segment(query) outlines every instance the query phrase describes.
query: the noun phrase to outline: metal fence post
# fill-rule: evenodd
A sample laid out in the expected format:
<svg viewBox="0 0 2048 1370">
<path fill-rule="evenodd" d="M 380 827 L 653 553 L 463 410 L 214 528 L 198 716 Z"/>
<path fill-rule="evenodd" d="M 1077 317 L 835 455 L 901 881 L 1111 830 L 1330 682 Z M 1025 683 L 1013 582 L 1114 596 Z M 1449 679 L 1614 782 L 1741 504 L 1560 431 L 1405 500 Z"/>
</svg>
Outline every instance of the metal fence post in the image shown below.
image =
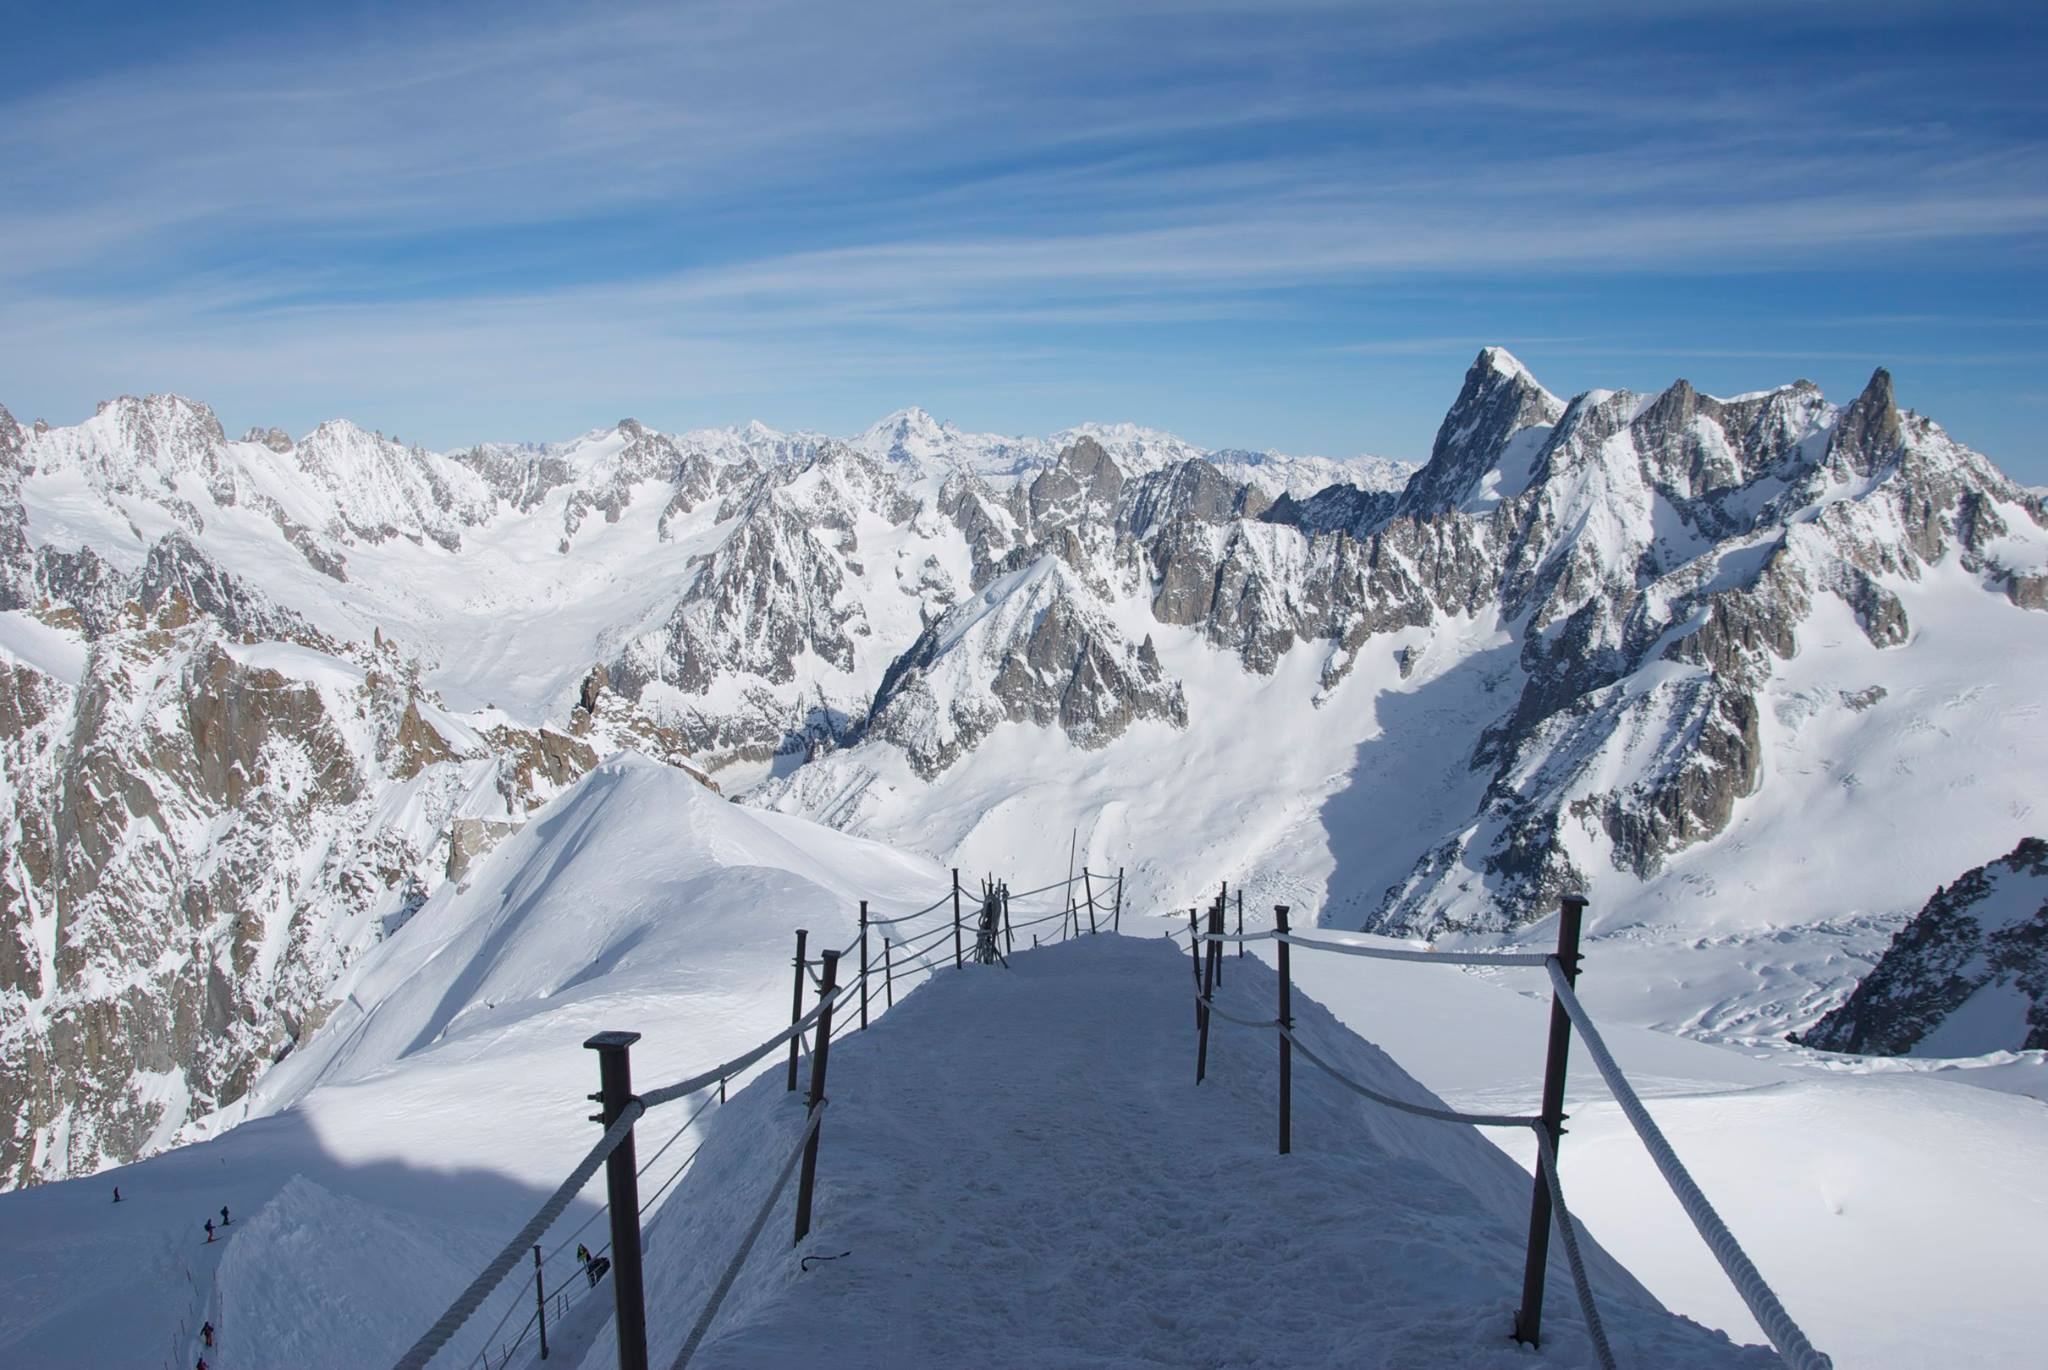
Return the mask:
<svg viewBox="0 0 2048 1370">
<path fill-rule="evenodd" d="M 1219 944 L 1211 942 L 1201 987 L 1201 997 L 1197 1005 L 1199 1037 L 1196 1083 L 1200 1084 L 1205 1078 L 1211 1016 L 1207 1008 L 1213 997 L 1213 989 L 1218 982 L 1219 960 L 1216 950 Z M 1210 911 L 1210 932 L 1217 933 L 1222 932 L 1222 909 L 1219 901 Z"/>
<path fill-rule="evenodd" d="M 1277 946 L 1278 993 L 1277 1018 L 1280 1026 L 1278 1087 L 1279 1111 L 1278 1152 L 1282 1155 L 1290 1154 L 1291 1148 L 1291 1039 L 1285 1035 L 1292 1028 L 1290 946 L 1286 939 L 1289 932 L 1289 906 L 1275 905 L 1275 925 L 1279 935 Z"/>
<path fill-rule="evenodd" d="M 1514 1339 L 1532 1346 L 1539 1346 L 1552 1207 L 1548 1187 L 1543 1173 L 1544 1161 L 1539 1149 L 1536 1160 L 1522 1301 L 1515 1320 Z M 1567 1059 L 1572 1029 L 1570 1018 L 1554 994 L 1539 1123 L 1551 1139 L 1553 1155 L 1557 1152 L 1563 1129 Z M 1575 985 L 1580 963 L 1579 950 L 1586 897 L 1569 893 L 1561 899 L 1556 957 L 1568 981 Z"/>
<path fill-rule="evenodd" d="M 869 994 L 868 901 L 863 899 L 860 903 L 860 995 L 861 1029 L 866 1030 L 869 1024 Z"/>
<path fill-rule="evenodd" d="M 1202 943 L 1199 933 L 1197 909 L 1190 908 L 1189 912 L 1191 941 L 1191 966 L 1195 994 L 1198 1000 L 1202 990 Z M 1200 1003 L 1195 1004 L 1195 1019 L 1198 1030 L 1202 1027 L 1203 1020 Z"/>
<path fill-rule="evenodd" d="M 999 886 L 1006 952 L 1014 955 L 1014 938 L 1010 907 L 1010 893 L 1005 879 Z"/>
<path fill-rule="evenodd" d="M 791 1027 L 801 1021 L 804 983 L 806 972 L 805 958 L 807 930 L 799 928 L 795 931 L 796 943 Z M 797 1032 L 790 1041 L 786 1088 L 788 1092 L 795 1092 L 802 1034 Z"/>
<path fill-rule="evenodd" d="M 1220 933 L 1224 930 L 1223 919 L 1228 897 L 1227 881 L 1222 884 L 1219 895 L 1213 906 L 1214 931 Z M 1215 981 L 1219 986 L 1222 982 L 1221 943 L 1211 943 L 1211 957 L 1218 962 L 1215 969 Z"/>
<path fill-rule="evenodd" d="M 883 938 L 883 952 L 885 979 L 885 1007 L 893 1009 L 893 984 L 892 943 L 885 932 Z"/>
<path fill-rule="evenodd" d="M 549 1349 L 547 1339 L 546 1302 L 543 1284 L 541 1246 L 535 1243 L 533 1250 L 535 1273 L 535 1287 L 538 1323 L 539 1351 L 540 1359 L 545 1360 L 549 1358 Z"/>
<path fill-rule="evenodd" d="M 607 1190 L 611 1237 L 611 1277 L 614 1288 L 619 1370 L 648 1370 L 635 1142 L 631 1128 L 606 1160 Z M 629 1049 L 641 1037 L 637 1032 L 605 1031 L 589 1037 L 583 1045 L 600 1053 L 601 1092 L 593 1097 L 601 1102 L 601 1113 L 594 1119 L 609 1129 L 633 1101 Z"/>
<path fill-rule="evenodd" d="M 1092 892 L 1092 880 L 1089 874 L 1084 868 L 1083 874 L 1084 888 L 1087 903 L 1091 935 L 1097 934 L 1096 913 Z"/>
<path fill-rule="evenodd" d="M 964 963 L 962 948 L 961 921 L 961 894 L 958 868 L 952 868 L 953 931 L 956 957 L 956 968 Z"/>
<path fill-rule="evenodd" d="M 820 992 L 822 1007 L 818 1025 L 819 1031 L 818 1045 L 814 1055 L 807 1106 L 807 1116 L 816 1110 L 824 1098 L 829 1057 L 830 1031 L 839 952 L 823 951 L 823 980 Z M 820 1129 L 811 1130 L 803 1155 L 797 1200 L 793 1245 L 801 1242 L 810 1229 Z"/>
<path fill-rule="evenodd" d="M 1244 932 L 1244 894 L 1241 886 L 1237 895 L 1237 918 L 1236 933 L 1242 939 Z M 1246 954 L 1246 944 L 1240 939 L 1237 949 L 1238 958 L 1243 958 Z"/>
<path fill-rule="evenodd" d="M 1120 933 L 1120 921 L 1121 903 L 1124 881 L 1124 868 L 1120 867 L 1117 875 L 1117 879 L 1113 911 L 1113 931 Z"/>
</svg>

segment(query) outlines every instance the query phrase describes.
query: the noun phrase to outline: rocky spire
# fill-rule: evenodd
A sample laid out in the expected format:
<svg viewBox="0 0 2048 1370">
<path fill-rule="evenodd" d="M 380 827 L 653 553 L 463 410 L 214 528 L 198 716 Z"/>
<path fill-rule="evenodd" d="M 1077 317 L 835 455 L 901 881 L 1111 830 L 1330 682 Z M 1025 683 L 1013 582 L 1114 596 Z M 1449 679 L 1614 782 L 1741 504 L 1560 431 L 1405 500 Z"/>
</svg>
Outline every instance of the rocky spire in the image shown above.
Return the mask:
<svg viewBox="0 0 2048 1370">
<path fill-rule="evenodd" d="M 1461 392 L 1439 428 L 1429 462 L 1411 478 L 1400 500 L 1399 513 L 1425 515 L 1458 507 L 1471 495 L 1513 434 L 1529 426 L 1555 424 L 1564 411 L 1564 405 L 1540 385 L 1526 368 L 1503 348 L 1484 347 L 1467 371 Z"/>
<path fill-rule="evenodd" d="M 1887 369 L 1877 368 L 1860 396 L 1843 412 L 1830 442 L 1829 461 L 1840 469 L 1862 476 L 1872 475 L 1893 459 L 1902 444 L 1902 427 L 1894 399 L 1891 378 Z"/>
</svg>

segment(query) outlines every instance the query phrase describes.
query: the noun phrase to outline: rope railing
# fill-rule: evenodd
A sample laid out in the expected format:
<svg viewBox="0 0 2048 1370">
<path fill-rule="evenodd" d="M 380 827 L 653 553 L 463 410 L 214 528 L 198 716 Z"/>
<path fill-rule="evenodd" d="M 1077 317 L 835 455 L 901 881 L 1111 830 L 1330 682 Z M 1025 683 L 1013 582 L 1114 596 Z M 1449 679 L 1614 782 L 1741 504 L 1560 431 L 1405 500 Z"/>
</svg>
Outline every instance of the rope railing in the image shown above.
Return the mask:
<svg viewBox="0 0 2048 1370">
<path fill-rule="evenodd" d="M 1376 1104 L 1429 1120 L 1479 1127 L 1527 1128 L 1535 1135 L 1538 1154 L 1523 1302 L 1516 1319 L 1516 1338 L 1534 1345 L 1538 1341 L 1548 1234 L 1553 1224 L 1560 1238 L 1587 1331 L 1603 1370 L 1613 1370 L 1615 1360 L 1591 1290 L 1575 1225 L 1566 1207 L 1558 1171 L 1557 1140 L 1562 1135 L 1565 1057 L 1572 1030 L 1585 1042 L 1604 1081 L 1672 1191 L 1780 1356 L 1795 1370 L 1829 1370 L 1833 1362 L 1815 1350 L 1701 1192 L 1643 1106 L 1574 992 L 1580 930 L 1586 900 L 1573 894 L 1563 900 L 1557 953 L 1440 952 L 1433 949 L 1391 948 L 1299 936 L 1288 929 L 1286 905 L 1275 906 L 1275 928 L 1260 933 L 1223 932 L 1224 897 L 1211 901 L 1207 926 L 1172 927 L 1168 938 L 1187 935 L 1196 975 L 1197 1085 L 1206 1077 L 1209 1025 L 1214 1018 L 1255 1030 L 1273 1029 L 1281 1040 L 1280 1153 L 1290 1151 L 1289 1053 L 1296 1052 L 1342 1087 Z M 1482 966 L 1544 966 L 1555 992 L 1541 1113 L 1531 1116 L 1468 1113 L 1404 1100 L 1369 1086 L 1333 1066 L 1298 1036 L 1291 1018 L 1289 950 L 1294 947 L 1403 962 Z M 1279 946 L 1279 1015 L 1265 1021 L 1241 1016 L 1215 1004 L 1222 945 L 1271 940 Z"/>
<path fill-rule="evenodd" d="M 471 1282 L 437 1320 L 394 1365 L 394 1370 L 422 1370 L 431 1358 L 454 1335 L 554 1220 L 593 1174 L 628 1137 L 645 1107 L 639 1101 L 631 1102 L 567 1178 L 492 1261 Z"/>
<path fill-rule="evenodd" d="M 1553 961 L 1549 968 L 1556 999 L 1579 1033 L 1617 1104 L 1638 1135 L 1666 1183 L 1759 1324 L 1783 1358 L 1797 1370 L 1826 1370 L 1833 1362 L 1813 1348 L 1684 1167 L 1622 1072 L 1559 966 Z"/>
<path fill-rule="evenodd" d="M 805 1127 L 784 1163 L 735 1254 L 727 1266 L 672 1365 L 672 1370 L 684 1370 L 697 1350 L 778 1201 L 799 1161 L 818 1130 L 822 1112 L 828 1101 L 820 1097 L 810 1108 Z"/>
<path fill-rule="evenodd" d="M 688 1171 L 701 1151 L 701 1140 L 645 1200 L 637 1200 L 637 1184 L 694 1126 L 714 1100 L 708 1096 L 646 1162 L 629 1166 L 615 1152 L 630 1142 L 635 1124 L 651 1110 L 715 1086 L 722 1103 L 727 1083 L 784 1046 L 790 1046 L 792 1088 L 799 1058 L 813 1058 L 812 1028 L 818 1028 L 811 1105 L 805 1130 L 675 1365 L 682 1367 L 693 1353 L 807 1146 L 814 1151 L 823 1097 L 824 1052 L 833 1040 L 868 1023 L 870 980 L 933 973 L 944 963 L 939 950 L 950 935 L 955 943 L 955 964 L 961 964 L 965 882 L 956 868 L 951 885 L 932 903 L 908 913 L 878 919 L 862 903 L 860 935 L 843 949 L 806 957 L 801 932 L 796 959 L 797 1007 L 790 1025 L 719 1065 L 667 1085 L 632 1095 L 623 1069 L 625 1052 L 636 1034 L 600 1033 L 585 1045 L 609 1052 L 604 1097 L 608 1126 L 599 1141 L 512 1240 L 474 1279 L 396 1364 L 396 1370 L 420 1370 L 451 1340 L 528 1251 L 536 1253 L 536 1306 L 508 1348 L 496 1340 L 521 1305 L 512 1301 L 484 1339 L 487 1362 L 495 1345 L 508 1360 L 538 1325 L 545 1341 L 544 1309 L 551 1297 L 558 1310 L 586 1290 L 559 1279 L 550 1296 L 545 1271 L 602 1216 L 612 1215 L 614 1237 L 621 1231 L 618 1178 L 623 1173 L 634 1216 L 623 1231 L 634 1233 L 643 1217 Z M 1010 935 L 1009 902 L 1085 883 L 1085 873 L 1014 895 L 998 881 L 983 880 L 976 915 L 977 934 Z M 602 1165 L 612 1168 L 612 1199 L 588 1214 L 575 1230 L 544 1255 L 537 1243 Z M 952 916 L 900 940 L 891 930 L 946 909 L 951 903 Z M 806 1160 L 799 1200 L 799 1238 L 808 1224 L 813 1164 Z M 1091 893 L 1086 902 L 1020 925 L 1027 926 L 1109 907 Z M 614 1264 L 614 1281 L 621 1303 L 621 1347 L 627 1343 L 625 1265 Z M 634 1315 L 645 1325 L 638 1303 L 638 1240 L 620 1256 L 631 1258 Z M 838 961 L 859 951 L 861 969 L 846 981 L 836 982 Z M 832 1023 L 833 1010 L 858 993 L 862 1012 Z M 869 930 L 879 935 L 885 952 L 879 965 L 866 956 Z M 804 1012 L 802 986 L 808 979 L 819 1000 Z M 1114 907 L 1121 907 L 1122 879 L 1118 874 Z M 597 1254 L 611 1252 L 614 1242 L 606 1241 Z"/>
</svg>

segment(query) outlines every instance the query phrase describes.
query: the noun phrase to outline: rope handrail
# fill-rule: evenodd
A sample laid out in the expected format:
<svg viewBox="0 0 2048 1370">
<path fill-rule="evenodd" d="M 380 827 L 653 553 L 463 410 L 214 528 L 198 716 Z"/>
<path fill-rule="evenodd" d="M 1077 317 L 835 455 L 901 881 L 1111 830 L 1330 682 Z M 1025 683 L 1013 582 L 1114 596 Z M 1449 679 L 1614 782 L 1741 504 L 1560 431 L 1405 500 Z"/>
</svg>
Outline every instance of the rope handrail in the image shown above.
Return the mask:
<svg viewBox="0 0 2048 1370">
<path fill-rule="evenodd" d="M 468 1285 L 441 1316 L 394 1365 L 394 1370 L 422 1370 L 430 1359 L 453 1336 L 535 1242 L 606 1159 L 630 1135 L 634 1124 L 645 1109 L 644 1101 L 632 1100 L 567 1178 L 492 1261 Z"/>
<path fill-rule="evenodd" d="M 1210 1000 L 1198 994 L 1193 997 L 1204 1009 L 1229 1022 L 1249 1028 L 1258 1029 L 1270 1029 L 1282 1026 L 1280 1019 L 1252 1020 L 1238 1016 L 1216 1005 Z"/>
<path fill-rule="evenodd" d="M 1063 888 L 1079 882 L 1082 877 L 1077 874 L 1066 879 L 1028 890 L 1011 892 L 1009 897 L 1013 900 L 1031 897 L 1053 890 Z"/>
<path fill-rule="evenodd" d="M 822 1112 L 829 1100 L 820 1097 L 809 1110 L 806 1125 L 783 1165 L 733 1258 L 725 1270 L 672 1365 L 672 1370 L 685 1370 L 738 1275 L 788 1182 L 810 1139 L 818 1129 Z"/>
<path fill-rule="evenodd" d="M 1306 1058 L 1334 1080 L 1367 1099 L 1414 1115 L 1439 1121 L 1483 1127 L 1535 1127 L 1541 1119 L 1529 1116 L 1469 1114 L 1408 1102 L 1372 1089 L 1347 1076 L 1325 1061 L 1297 1037 L 1290 1028 L 1282 1027 L 1275 1029 Z"/>
<path fill-rule="evenodd" d="M 1555 958 L 1549 958 L 1549 974 L 1558 1000 L 1585 1044 L 1609 1090 L 1638 1135 L 1667 1184 L 1775 1348 L 1794 1370 L 1829 1370 L 1833 1362 L 1810 1344 L 1684 1167 L 1619 1068 Z"/>
<path fill-rule="evenodd" d="M 738 1057 L 683 1081 L 643 1093 L 637 1097 L 642 1109 L 651 1109 L 686 1096 L 734 1075 L 763 1058 L 770 1052 L 809 1029 L 828 1005 L 836 1005 L 846 994 L 853 982 L 836 988 L 830 997 L 823 999 L 799 1020 Z"/>
<path fill-rule="evenodd" d="M 870 926 L 886 926 L 920 917 L 939 909 L 951 899 L 953 891 L 950 885 L 945 893 L 941 895 L 939 899 L 919 910 L 889 918 L 878 918 L 871 915 L 868 921 Z"/>
<path fill-rule="evenodd" d="M 1567 1209 L 1562 1192 L 1554 1144 L 1546 1128 L 1540 1124 L 1532 1128 L 1541 1154 L 1540 1167 L 1551 1197 L 1553 1218 L 1564 1246 L 1579 1305 L 1602 1370 L 1616 1370 L 1616 1363 L 1592 1291 L 1577 1238 L 1576 1227 Z"/>
<path fill-rule="evenodd" d="M 1291 933 L 1283 937 L 1274 937 L 1293 946 L 1387 960 L 1487 966 L 1545 966 L 1551 959 L 1550 954 L 1541 953 L 1455 952 L 1401 948 L 1374 947 L 1358 944 L 1306 939 Z M 1224 940 L 1240 940 L 1236 934 L 1203 934 L 1211 939 L 1219 936 Z M 1242 939 L 1247 941 L 1274 934 L 1244 934 Z"/>
</svg>

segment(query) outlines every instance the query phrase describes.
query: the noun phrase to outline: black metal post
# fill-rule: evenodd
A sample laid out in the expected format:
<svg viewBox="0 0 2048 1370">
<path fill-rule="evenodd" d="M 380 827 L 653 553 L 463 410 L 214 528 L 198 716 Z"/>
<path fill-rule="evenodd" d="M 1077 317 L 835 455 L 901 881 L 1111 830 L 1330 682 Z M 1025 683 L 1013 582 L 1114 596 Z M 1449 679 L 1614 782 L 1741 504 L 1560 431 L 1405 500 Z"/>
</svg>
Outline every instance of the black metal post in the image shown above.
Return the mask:
<svg viewBox="0 0 2048 1370">
<path fill-rule="evenodd" d="M 892 945 L 886 933 L 883 938 L 883 948 L 885 979 L 885 1006 L 893 1009 L 893 986 Z"/>
<path fill-rule="evenodd" d="M 1092 891 L 1092 879 L 1084 867 L 1083 876 L 1089 918 L 1091 935 L 1095 935 L 1097 931 L 1095 912 Z"/>
<path fill-rule="evenodd" d="M 1199 1036 L 1196 1082 L 1200 1084 L 1205 1078 L 1211 1016 L 1208 1010 L 1218 976 L 1218 958 L 1215 951 L 1217 944 L 1210 942 L 1201 989 L 1201 998 L 1197 1005 Z M 1221 932 L 1221 905 L 1211 906 L 1209 922 L 1211 932 Z"/>
<path fill-rule="evenodd" d="M 806 972 L 805 956 L 807 929 L 797 929 L 792 1014 L 792 1027 L 801 1022 L 804 984 Z M 798 1032 L 790 1039 L 787 1080 L 787 1092 L 794 1092 L 797 1084 L 797 1075 L 802 1035 Z"/>
<path fill-rule="evenodd" d="M 546 1303 L 543 1285 L 541 1248 L 538 1243 L 533 1248 L 540 1359 L 545 1360 L 549 1358 L 549 1349 L 547 1340 Z"/>
<path fill-rule="evenodd" d="M 631 1129 L 605 1162 L 612 1248 L 611 1255 L 618 1346 L 617 1355 L 620 1370 L 648 1370 L 635 1143 Z M 601 1081 L 599 1122 L 609 1129 L 633 1101 L 629 1050 L 641 1035 L 635 1032 L 610 1031 L 594 1034 L 583 1045 L 599 1053 Z"/>
<path fill-rule="evenodd" d="M 1231 883 L 1226 880 L 1223 884 L 1223 893 L 1217 894 L 1217 903 L 1209 906 L 1214 912 L 1215 932 L 1223 932 L 1223 906 L 1231 900 Z M 1208 953 L 1215 960 L 1223 960 L 1223 942 L 1209 942 Z M 1217 968 L 1217 983 L 1223 983 L 1223 968 L 1220 964 Z"/>
<path fill-rule="evenodd" d="M 1275 905 L 1275 925 L 1282 940 L 1276 941 L 1278 968 L 1278 1021 L 1284 1031 L 1292 1031 L 1290 945 L 1285 939 L 1289 930 L 1289 906 Z M 1290 1154 L 1291 1148 L 1291 1041 L 1286 1035 L 1279 1035 L 1279 1072 L 1278 1077 L 1279 1111 L 1278 1152 L 1282 1155 Z"/>
<path fill-rule="evenodd" d="M 825 1097 L 826 1076 L 829 1057 L 830 1029 L 839 952 L 827 950 L 823 954 L 823 981 L 820 992 L 824 1006 L 819 1019 L 819 1036 L 811 1073 L 807 1112 L 814 1110 Z M 797 1201 L 793 1245 L 801 1242 L 810 1229 L 820 1130 L 812 1130 L 805 1147 L 801 1168 Z"/>
<path fill-rule="evenodd" d="M 869 992 L 868 901 L 863 899 L 860 903 L 860 996 L 861 1030 L 867 1030 L 869 1023 Z"/>
<path fill-rule="evenodd" d="M 1539 1346 L 1552 1209 L 1549 1191 L 1543 1172 L 1544 1160 L 1539 1150 L 1536 1160 L 1522 1301 L 1515 1320 L 1514 1339 L 1532 1346 Z M 1563 1130 L 1567 1059 L 1572 1029 L 1570 1018 L 1554 994 L 1539 1124 L 1550 1137 L 1552 1153 L 1557 1153 Z M 1569 893 L 1561 899 L 1556 957 L 1569 983 L 1575 985 L 1580 963 L 1579 951 L 1586 897 Z"/>
<path fill-rule="evenodd" d="M 1006 880 L 999 885 L 1006 952 L 1014 955 L 1014 940 L 1010 906 L 1010 897 Z"/>
<path fill-rule="evenodd" d="M 1199 997 L 1202 991 L 1202 943 L 1199 934 L 1197 909 L 1189 908 L 1191 942 L 1191 968 L 1195 993 Z M 1198 1030 L 1202 1027 L 1203 1020 L 1200 1004 L 1195 1004 L 1195 1019 Z"/>
<path fill-rule="evenodd" d="M 1236 932 L 1242 940 L 1244 932 L 1244 896 L 1242 886 L 1237 894 L 1237 921 Z M 1240 939 L 1237 949 L 1238 958 L 1243 958 L 1246 954 L 1246 944 Z"/>
<path fill-rule="evenodd" d="M 1113 916 L 1113 930 L 1120 933 L 1120 920 L 1121 902 L 1124 880 L 1124 868 L 1120 867 L 1118 871 Z"/>
<path fill-rule="evenodd" d="M 960 884 L 958 868 L 952 868 L 953 927 L 956 957 L 956 968 L 962 965 L 964 961 L 962 949 Z"/>
</svg>

